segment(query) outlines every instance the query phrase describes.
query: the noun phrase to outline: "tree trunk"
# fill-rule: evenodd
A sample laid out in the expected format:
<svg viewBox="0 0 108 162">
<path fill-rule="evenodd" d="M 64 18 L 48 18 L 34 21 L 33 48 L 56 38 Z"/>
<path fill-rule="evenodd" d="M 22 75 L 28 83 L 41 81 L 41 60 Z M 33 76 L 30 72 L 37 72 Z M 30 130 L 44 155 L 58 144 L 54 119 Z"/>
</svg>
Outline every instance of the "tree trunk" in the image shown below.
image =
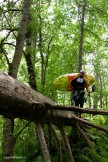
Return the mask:
<svg viewBox="0 0 108 162">
<path fill-rule="evenodd" d="M 43 53 L 42 40 L 42 19 L 40 15 L 39 18 L 40 22 L 39 27 L 39 48 L 41 60 L 41 81 L 42 87 L 42 91 L 44 91 L 45 81 L 45 61 Z"/>
<path fill-rule="evenodd" d="M 82 10 L 81 17 L 81 24 L 80 29 L 81 27 L 80 32 L 80 38 L 79 51 L 79 58 L 78 63 L 79 61 L 78 68 L 78 73 L 82 68 L 82 62 L 83 50 L 83 46 L 84 32 L 84 23 L 85 15 L 85 11 L 86 7 L 85 9 L 86 5 L 86 0 L 83 0 L 83 3 L 81 5 Z"/>
<path fill-rule="evenodd" d="M 2 149 L 3 162 L 12 162 L 13 160 L 13 153 L 14 149 L 15 141 L 13 137 L 13 123 L 11 119 L 5 118 L 4 122 L 3 133 Z"/>
<path fill-rule="evenodd" d="M 30 28 L 27 32 L 26 37 L 26 47 L 27 45 L 26 50 L 24 54 L 26 61 L 28 71 L 29 85 L 30 85 L 32 89 L 37 90 L 36 77 L 35 70 L 34 69 L 33 62 L 31 56 L 30 50 L 32 45 L 31 36 L 31 30 Z M 30 19 L 29 17 L 29 21 L 30 23 Z"/>
<path fill-rule="evenodd" d="M 17 78 L 18 71 L 22 56 L 23 49 L 26 36 L 25 38 L 25 36 L 28 22 L 30 11 L 30 0 L 24 0 L 24 4 L 22 16 L 22 19 L 19 27 L 18 34 L 16 41 L 16 46 L 14 56 L 11 64 L 11 68 L 9 70 L 9 75 L 15 78 Z"/>
<path fill-rule="evenodd" d="M 24 0 L 24 3 L 23 10 L 21 23 L 19 27 L 18 34 L 16 41 L 16 46 L 14 55 L 13 60 L 9 67 L 9 75 L 15 78 L 17 78 L 17 75 L 20 63 L 22 56 L 23 46 L 24 48 L 25 35 L 28 21 L 30 10 L 30 0 Z M 14 147 L 15 143 L 13 135 L 14 125 L 14 118 L 9 118 L 11 119 L 5 118 L 4 121 L 4 125 L 3 129 L 4 129 L 2 146 L 3 162 L 12 162 L 14 158 L 13 156 L 14 156 L 13 150 L 14 152 Z"/>
<path fill-rule="evenodd" d="M 100 83 L 100 109 L 103 105 L 103 101 L 102 103 L 103 95 L 103 91 L 102 93 L 103 89 L 102 80 L 101 76 L 99 77 L 100 81 L 99 79 Z"/>
</svg>

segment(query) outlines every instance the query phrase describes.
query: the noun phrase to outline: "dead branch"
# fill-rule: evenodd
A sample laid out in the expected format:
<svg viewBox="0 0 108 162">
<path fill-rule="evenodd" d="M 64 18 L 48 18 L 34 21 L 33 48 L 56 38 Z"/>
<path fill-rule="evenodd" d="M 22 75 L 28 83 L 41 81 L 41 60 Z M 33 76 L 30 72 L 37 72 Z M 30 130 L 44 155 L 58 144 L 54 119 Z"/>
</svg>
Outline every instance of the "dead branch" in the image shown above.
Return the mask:
<svg viewBox="0 0 108 162">
<path fill-rule="evenodd" d="M 56 133 L 55 130 L 52 125 L 50 121 L 48 123 L 49 128 L 54 136 L 56 141 L 57 141 L 58 149 L 58 162 L 62 162 L 62 144 L 61 140 Z"/>
<path fill-rule="evenodd" d="M 44 133 L 40 122 L 36 122 L 35 125 L 36 123 L 37 132 L 38 136 L 41 146 L 42 151 L 44 156 L 45 162 L 51 162 L 51 159 L 50 154 L 48 150 L 48 149 L 44 135 Z"/>
<path fill-rule="evenodd" d="M 52 122 L 54 120 L 55 125 L 57 120 L 57 123 L 61 123 L 61 121 L 65 123 L 65 125 L 72 125 L 73 126 L 74 124 L 74 127 L 77 122 L 83 124 L 97 129 L 105 132 L 108 133 L 108 129 L 94 124 L 88 121 L 83 119 L 84 118 L 80 118 L 75 115 L 72 113 L 67 112 L 65 111 L 63 112 L 59 110 L 58 111 L 54 111 L 52 116 L 51 117 Z M 50 114 L 49 117 L 50 119 Z"/>
<path fill-rule="evenodd" d="M 98 115 L 108 115 L 108 110 L 92 109 L 82 108 L 75 106 L 68 106 L 56 105 L 52 105 L 51 108 L 53 110 L 61 110 L 66 111 L 64 110 L 69 111 L 71 111 L 84 113 Z"/>
<path fill-rule="evenodd" d="M 80 127 L 78 123 L 76 124 L 78 131 L 79 131 L 81 135 L 88 147 L 92 149 L 93 151 L 94 149 L 86 135 Z"/>
<path fill-rule="evenodd" d="M 74 159 L 73 154 L 72 156 L 72 151 L 70 146 L 69 141 L 65 132 L 64 126 L 62 125 L 58 128 L 60 128 L 63 140 L 63 144 L 65 152 L 66 152 L 67 158 L 69 162 L 75 162 Z"/>
</svg>

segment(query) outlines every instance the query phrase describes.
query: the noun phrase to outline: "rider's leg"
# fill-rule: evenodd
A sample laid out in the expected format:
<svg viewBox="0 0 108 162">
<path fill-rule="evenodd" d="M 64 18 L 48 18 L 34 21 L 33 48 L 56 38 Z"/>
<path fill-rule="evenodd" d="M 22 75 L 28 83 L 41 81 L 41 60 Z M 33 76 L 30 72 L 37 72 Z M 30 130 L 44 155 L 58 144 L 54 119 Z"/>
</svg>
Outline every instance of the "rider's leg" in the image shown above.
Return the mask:
<svg viewBox="0 0 108 162">
<path fill-rule="evenodd" d="M 83 108 L 84 102 L 84 93 L 81 93 L 78 101 L 79 103 L 79 107 Z M 79 114 L 77 116 L 81 118 L 81 113 L 77 113 Z"/>
<path fill-rule="evenodd" d="M 80 102 L 79 101 L 79 94 L 80 94 L 78 90 L 74 90 L 71 94 L 71 102 L 72 104 L 74 101 L 74 104 L 72 105 L 76 106 L 79 106 Z M 73 101 L 73 102 L 72 102 L 72 101 Z"/>
<path fill-rule="evenodd" d="M 71 95 L 72 98 L 75 102 L 78 98 L 79 93 L 78 90 L 74 90 Z"/>
<path fill-rule="evenodd" d="M 80 97 L 79 101 L 80 99 L 80 107 L 84 108 L 83 107 L 85 98 L 84 100 L 84 93 L 81 93 Z"/>
<path fill-rule="evenodd" d="M 75 102 L 75 106 L 79 106 L 79 101 L 77 99 Z"/>
</svg>

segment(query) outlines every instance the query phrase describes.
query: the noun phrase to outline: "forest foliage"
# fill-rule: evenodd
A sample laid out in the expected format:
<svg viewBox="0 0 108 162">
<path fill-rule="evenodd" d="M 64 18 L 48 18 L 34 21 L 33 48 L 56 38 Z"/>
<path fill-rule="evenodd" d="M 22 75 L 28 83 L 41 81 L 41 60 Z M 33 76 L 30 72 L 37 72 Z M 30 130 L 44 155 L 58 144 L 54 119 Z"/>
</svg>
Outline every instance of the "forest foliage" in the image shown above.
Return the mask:
<svg viewBox="0 0 108 162">
<path fill-rule="evenodd" d="M 29 22 L 27 26 L 26 39 L 24 45 L 19 69 L 17 79 L 26 84 L 29 85 L 29 80 L 30 76 L 28 70 L 27 57 L 29 52 L 35 75 L 36 83 L 36 90 L 61 105 L 71 105 L 70 100 L 70 92 L 62 92 L 54 89 L 52 83 L 55 78 L 66 73 L 73 73 L 78 71 L 80 40 L 83 6 L 86 4 L 84 20 L 83 42 L 82 55 L 82 68 L 86 70 L 91 75 L 95 76 L 96 80 L 95 84 L 96 86 L 96 91 L 90 95 L 86 102 L 84 107 L 107 110 L 108 106 L 108 41 L 108 2 L 105 0 L 75 0 L 71 1 L 67 0 L 30 0 L 30 13 Z M 0 1 L 0 70 L 8 73 L 14 56 L 18 31 L 22 17 L 23 0 L 10 0 L 6 1 Z M 14 153 L 15 157 L 23 158 L 23 161 L 34 162 L 43 162 L 44 161 L 35 129 L 34 124 L 23 120 L 15 119 L 14 137 L 18 134 L 20 130 L 23 130 L 19 136 L 15 145 Z M 107 162 L 108 156 L 108 138 L 105 132 L 98 131 L 92 128 L 86 133 L 90 140 L 96 151 L 95 153 L 85 145 L 83 140 L 75 139 L 77 142 L 72 144 L 73 153 L 75 162 Z M 49 129 L 45 124 L 44 130 L 48 144 L 51 149 L 52 162 L 57 162 L 56 149 L 57 145 L 54 138 L 50 133 Z M 83 117 L 97 125 L 107 127 L 108 123 L 108 116 L 96 115 L 98 116 L 83 114 Z M 2 160 L 2 149 L 3 127 L 3 117 L 1 117 L 0 121 L 1 131 L 0 129 L 1 135 L 0 139 L 1 143 L 0 154 Z M 74 128 L 67 127 L 66 130 L 71 142 L 71 136 L 74 131 Z M 62 157 L 63 162 L 67 161 L 65 153 Z M 59 130 L 55 127 L 57 135 L 61 138 Z M 13 161 L 18 162 L 17 158 Z M 78 151 L 80 155 L 76 155 Z"/>
</svg>

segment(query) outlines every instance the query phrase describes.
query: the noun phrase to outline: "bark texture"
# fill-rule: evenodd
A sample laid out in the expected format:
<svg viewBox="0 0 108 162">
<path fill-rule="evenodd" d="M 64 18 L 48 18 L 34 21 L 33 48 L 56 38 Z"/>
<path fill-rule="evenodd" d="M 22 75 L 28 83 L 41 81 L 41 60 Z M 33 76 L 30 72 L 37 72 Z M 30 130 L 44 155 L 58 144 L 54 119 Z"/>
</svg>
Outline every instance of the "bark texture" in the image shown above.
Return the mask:
<svg viewBox="0 0 108 162">
<path fill-rule="evenodd" d="M 9 69 L 9 75 L 10 75 L 15 78 L 17 78 L 18 71 L 20 63 L 22 56 L 23 46 L 24 48 L 25 37 L 27 25 L 30 12 L 30 0 L 24 0 L 24 3 L 22 11 L 22 17 L 21 22 L 19 26 L 18 33 L 18 35 L 16 39 L 16 45 L 15 52 L 13 58 L 12 63 L 9 63 L 8 61 Z M 13 135 L 14 125 L 14 119 L 11 115 L 11 117 L 7 118 L 4 119 L 3 136 L 2 146 L 3 162 L 13 162 L 14 159 L 13 158 L 14 153 L 13 152 L 15 143 Z M 7 106 L 5 106 L 5 112 L 7 111 L 8 114 Z M 8 82 L 7 80 L 7 84 L 8 86 Z M 1 103 L 5 102 L 4 101 L 2 102 Z M 17 106 L 15 105 L 14 105 L 15 107 Z M 3 88 L 5 89 L 5 87 Z M 5 92 L 5 90 L 3 91 Z M 2 97 L 1 100 L 2 101 Z"/>
<path fill-rule="evenodd" d="M 19 28 L 18 33 L 18 35 L 16 39 L 16 44 L 15 53 L 9 70 L 9 75 L 10 75 L 15 78 L 17 78 L 18 71 L 22 56 L 22 52 L 24 47 L 24 44 L 26 36 L 24 35 L 26 35 L 26 31 L 29 18 L 30 10 L 30 0 L 24 0 L 24 5 L 23 9 L 22 18 Z"/>
<path fill-rule="evenodd" d="M 45 138 L 43 130 L 40 122 L 37 122 L 36 124 L 37 128 L 37 132 L 41 146 L 42 151 L 44 156 L 45 162 L 51 162 L 51 158 L 50 155 L 47 144 Z"/>
<path fill-rule="evenodd" d="M 35 121 L 37 117 L 41 118 L 41 116 L 44 116 L 47 110 L 47 104 L 56 104 L 51 100 L 45 97 L 39 93 L 35 91 L 28 86 L 22 83 L 15 79 L 4 73 L 0 73 L 0 101 L 1 99 L 0 106 L 0 114 L 10 118 L 14 118 L 18 117 L 24 119 Z"/>
<path fill-rule="evenodd" d="M 83 52 L 83 48 L 84 34 L 84 22 L 85 18 L 86 4 L 86 0 L 83 0 L 82 5 L 81 18 L 80 32 L 80 38 L 79 51 L 79 60 L 78 69 L 78 73 L 82 68 L 82 64 Z"/>
<path fill-rule="evenodd" d="M 92 146 L 90 143 L 89 139 L 86 137 L 82 128 L 88 128 L 93 127 L 97 129 L 105 132 L 108 133 L 108 129 L 103 127 L 99 126 L 93 124 L 88 121 L 78 117 L 71 112 L 71 111 L 84 113 L 108 115 L 108 111 L 102 110 L 95 110 L 97 109 L 92 110 L 82 109 L 78 107 L 73 106 L 69 107 L 61 106 L 54 102 L 50 99 L 37 92 L 26 85 L 6 74 L 0 71 L 0 115 L 2 115 L 9 118 L 18 118 L 23 119 L 34 122 L 36 124 L 38 136 L 40 141 L 41 146 L 45 161 L 46 162 L 51 161 L 49 152 L 45 138 L 45 136 L 41 125 L 47 124 L 54 135 L 58 143 L 60 148 L 59 149 L 58 158 L 61 162 L 61 139 L 58 138 L 55 133 L 51 126 L 51 124 L 53 124 L 57 126 L 61 131 L 64 149 L 67 156 L 68 161 L 74 162 L 74 158 L 72 154 L 72 152 L 65 130 L 65 126 L 71 126 L 76 127 L 80 133 L 87 146 L 93 150 Z M 11 138 L 11 133 L 12 132 L 5 132 L 6 138 L 6 139 Z M 13 139 L 12 143 L 14 146 L 15 142 Z M 5 143 L 5 148 L 7 143 Z M 8 135 L 9 133 L 10 135 L 9 137 Z M 4 157 L 8 156 L 8 154 Z M 12 151 L 11 147 L 10 150 Z M 10 154 L 12 153 L 7 152 Z M 9 131 L 8 128 L 7 131 Z M 9 123 L 4 123 L 7 124 Z M 9 158 L 8 161 L 9 162 Z M 11 162 L 11 158 L 10 161 Z"/>
<path fill-rule="evenodd" d="M 92 114 L 108 115 L 108 111 L 106 110 L 99 110 L 93 109 L 87 110 L 89 109 L 83 109 L 78 107 L 72 106 L 68 107 L 60 105 L 54 102 L 50 99 L 44 96 L 38 92 L 32 89 L 27 85 L 26 85 L 6 74 L 2 72 L 0 72 L 0 115 L 2 115 L 11 118 L 17 118 L 26 119 L 26 120 L 35 122 L 37 118 L 37 120 L 45 120 L 47 121 L 48 119 L 56 122 L 56 119 L 64 121 L 67 125 L 72 125 L 72 120 L 80 122 L 88 125 L 93 126 L 93 124 L 80 118 L 79 118 L 71 112 L 69 111 L 78 112 Z M 97 126 L 98 128 L 100 127 L 98 126 Z"/>
</svg>

